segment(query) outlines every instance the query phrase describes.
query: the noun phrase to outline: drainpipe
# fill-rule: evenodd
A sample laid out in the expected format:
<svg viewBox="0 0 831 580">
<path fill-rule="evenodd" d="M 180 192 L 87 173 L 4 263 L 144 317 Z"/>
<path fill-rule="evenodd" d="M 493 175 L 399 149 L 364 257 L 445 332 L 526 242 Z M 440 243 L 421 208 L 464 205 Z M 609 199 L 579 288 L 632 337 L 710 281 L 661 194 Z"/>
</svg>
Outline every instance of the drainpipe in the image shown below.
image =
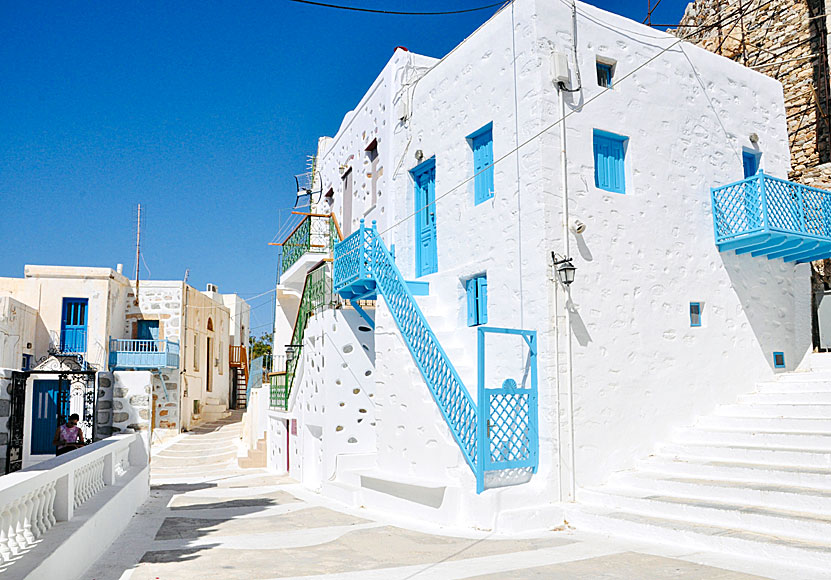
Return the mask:
<svg viewBox="0 0 831 580">
<path fill-rule="evenodd" d="M 570 465 L 570 492 L 569 501 L 574 502 L 576 494 L 574 431 L 573 382 L 573 352 L 571 314 L 572 301 L 570 287 L 564 283 L 563 287 L 566 295 L 565 308 L 566 352 L 566 378 Z M 563 83 L 558 83 L 558 92 L 561 118 L 560 125 L 561 159 L 561 175 L 563 207 L 562 211 L 563 227 L 562 235 L 563 239 L 564 258 L 570 258 L 569 220 L 566 127 L 565 87 Z"/>
</svg>

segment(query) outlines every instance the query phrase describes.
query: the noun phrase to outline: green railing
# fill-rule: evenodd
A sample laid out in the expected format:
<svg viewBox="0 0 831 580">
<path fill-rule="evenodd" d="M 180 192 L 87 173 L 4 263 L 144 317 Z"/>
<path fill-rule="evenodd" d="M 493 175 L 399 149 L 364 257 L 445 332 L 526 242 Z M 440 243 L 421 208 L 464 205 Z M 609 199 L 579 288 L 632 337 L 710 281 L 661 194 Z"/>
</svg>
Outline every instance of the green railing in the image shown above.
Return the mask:
<svg viewBox="0 0 831 580">
<path fill-rule="evenodd" d="M 308 321 L 315 313 L 332 302 L 332 291 L 331 276 L 328 264 L 325 262 L 307 274 L 290 345 L 286 348 L 286 366 L 281 385 L 278 378 L 276 386 L 272 376 L 271 391 L 272 396 L 271 407 L 287 411 L 290 394 L 302 352 L 303 338 Z"/>
<path fill-rule="evenodd" d="M 334 215 L 320 214 L 303 214 L 306 215 L 281 244 L 282 250 L 280 265 L 281 274 L 285 272 L 301 258 L 305 253 L 331 255 L 333 247 L 341 238 L 338 224 Z"/>
<path fill-rule="evenodd" d="M 275 373 L 270 375 L 270 407 L 273 408 L 286 410 L 288 398 L 286 387 L 285 378 L 286 376 L 284 371 L 280 373 Z"/>
</svg>

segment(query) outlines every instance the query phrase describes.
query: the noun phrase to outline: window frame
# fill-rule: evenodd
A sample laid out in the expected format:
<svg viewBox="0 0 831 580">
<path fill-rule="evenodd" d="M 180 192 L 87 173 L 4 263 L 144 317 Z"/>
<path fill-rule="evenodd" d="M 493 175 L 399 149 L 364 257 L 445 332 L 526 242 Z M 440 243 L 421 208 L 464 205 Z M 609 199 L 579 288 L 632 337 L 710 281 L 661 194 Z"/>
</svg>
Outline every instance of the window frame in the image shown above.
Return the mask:
<svg viewBox="0 0 831 580">
<path fill-rule="evenodd" d="M 610 90 L 614 88 L 614 74 L 615 64 L 601 60 L 596 60 L 597 83 L 599 87 L 610 89 Z M 606 84 L 602 83 L 601 80 L 605 80 Z M 603 76 L 601 78 L 601 72 Z"/>
<path fill-rule="evenodd" d="M 473 181 L 474 205 L 478 205 L 494 197 L 495 193 L 493 144 L 493 122 L 490 122 L 465 137 L 473 155 Z M 483 154 L 486 161 L 480 160 Z M 481 143 L 482 148 L 477 151 Z"/>
<path fill-rule="evenodd" d="M 483 273 L 474 276 L 466 280 L 465 284 L 467 311 L 467 323 L 468 327 L 472 327 L 487 324 L 488 320 L 487 309 L 488 296 L 487 287 L 487 274 Z"/>
<path fill-rule="evenodd" d="M 629 137 L 594 128 L 592 141 L 593 149 L 594 175 L 595 187 L 604 191 L 626 195 L 626 158 L 628 149 Z M 607 145 L 609 153 L 619 150 L 621 155 L 615 162 L 614 177 L 620 185 L 611 184 L 612 174 L 605 175 L 606 186 L 601 183 L 600 158 L 598 148 Z M 615 158 L 610 153 L 606 158 Z M 604 169 L 609 170 L 610 166 Z"/>
<path fill-rule="evenodd" d="M 778 351 L 773 351 L 773 362 L 774 368 L 781 369 L 786 368 L 786 365 L 784 352 Z M 777 358 L 781 358 L 781 363 L 777 362 Z"/>
<path fill-rule="evenodd" d="M 690 302 L 689 308 L 690 312 L 690 327 L 702 327 L 702 313 L 701 302 Z M 694 306 L 697 310 L 697 312 L 693 312 Z M 697 322 L 694 317 L 697 316 Z"/>
</svg>

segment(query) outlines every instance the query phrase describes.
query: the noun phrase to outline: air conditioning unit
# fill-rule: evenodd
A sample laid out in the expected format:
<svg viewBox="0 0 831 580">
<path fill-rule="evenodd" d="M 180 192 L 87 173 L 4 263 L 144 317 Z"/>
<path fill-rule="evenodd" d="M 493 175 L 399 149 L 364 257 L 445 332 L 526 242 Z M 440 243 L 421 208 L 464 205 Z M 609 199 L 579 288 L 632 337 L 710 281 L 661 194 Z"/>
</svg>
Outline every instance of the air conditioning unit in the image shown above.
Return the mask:
<svg viewBox="0 0 831 580">
<path fill-rule="evenodd" d="M 208 283 L 207 286 L 206 291 L 209 292 L 218 293 L 218 287 L 214 284 Z"/>
</svg>

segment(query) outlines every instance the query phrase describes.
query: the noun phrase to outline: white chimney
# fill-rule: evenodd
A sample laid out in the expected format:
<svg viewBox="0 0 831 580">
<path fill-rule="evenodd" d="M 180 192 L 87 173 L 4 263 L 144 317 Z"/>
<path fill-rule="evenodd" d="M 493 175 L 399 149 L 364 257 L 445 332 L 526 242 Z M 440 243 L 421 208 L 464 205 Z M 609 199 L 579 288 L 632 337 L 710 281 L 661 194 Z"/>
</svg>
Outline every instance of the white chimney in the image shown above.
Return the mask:
<svg viewBox="0 0 831 580">
<path fill-rule="evenodd" d="M 116 267 L 116 271 L 118 274 L 122 274 L 123 272 L 123 264 L 119 263 Z"/>
<path fill-rule="evenodd" d="M 206 292 L 209 292 L 218 293 L 218 287 L 214 284 L 208 283 L 206 288 Z"/>
</svg>

